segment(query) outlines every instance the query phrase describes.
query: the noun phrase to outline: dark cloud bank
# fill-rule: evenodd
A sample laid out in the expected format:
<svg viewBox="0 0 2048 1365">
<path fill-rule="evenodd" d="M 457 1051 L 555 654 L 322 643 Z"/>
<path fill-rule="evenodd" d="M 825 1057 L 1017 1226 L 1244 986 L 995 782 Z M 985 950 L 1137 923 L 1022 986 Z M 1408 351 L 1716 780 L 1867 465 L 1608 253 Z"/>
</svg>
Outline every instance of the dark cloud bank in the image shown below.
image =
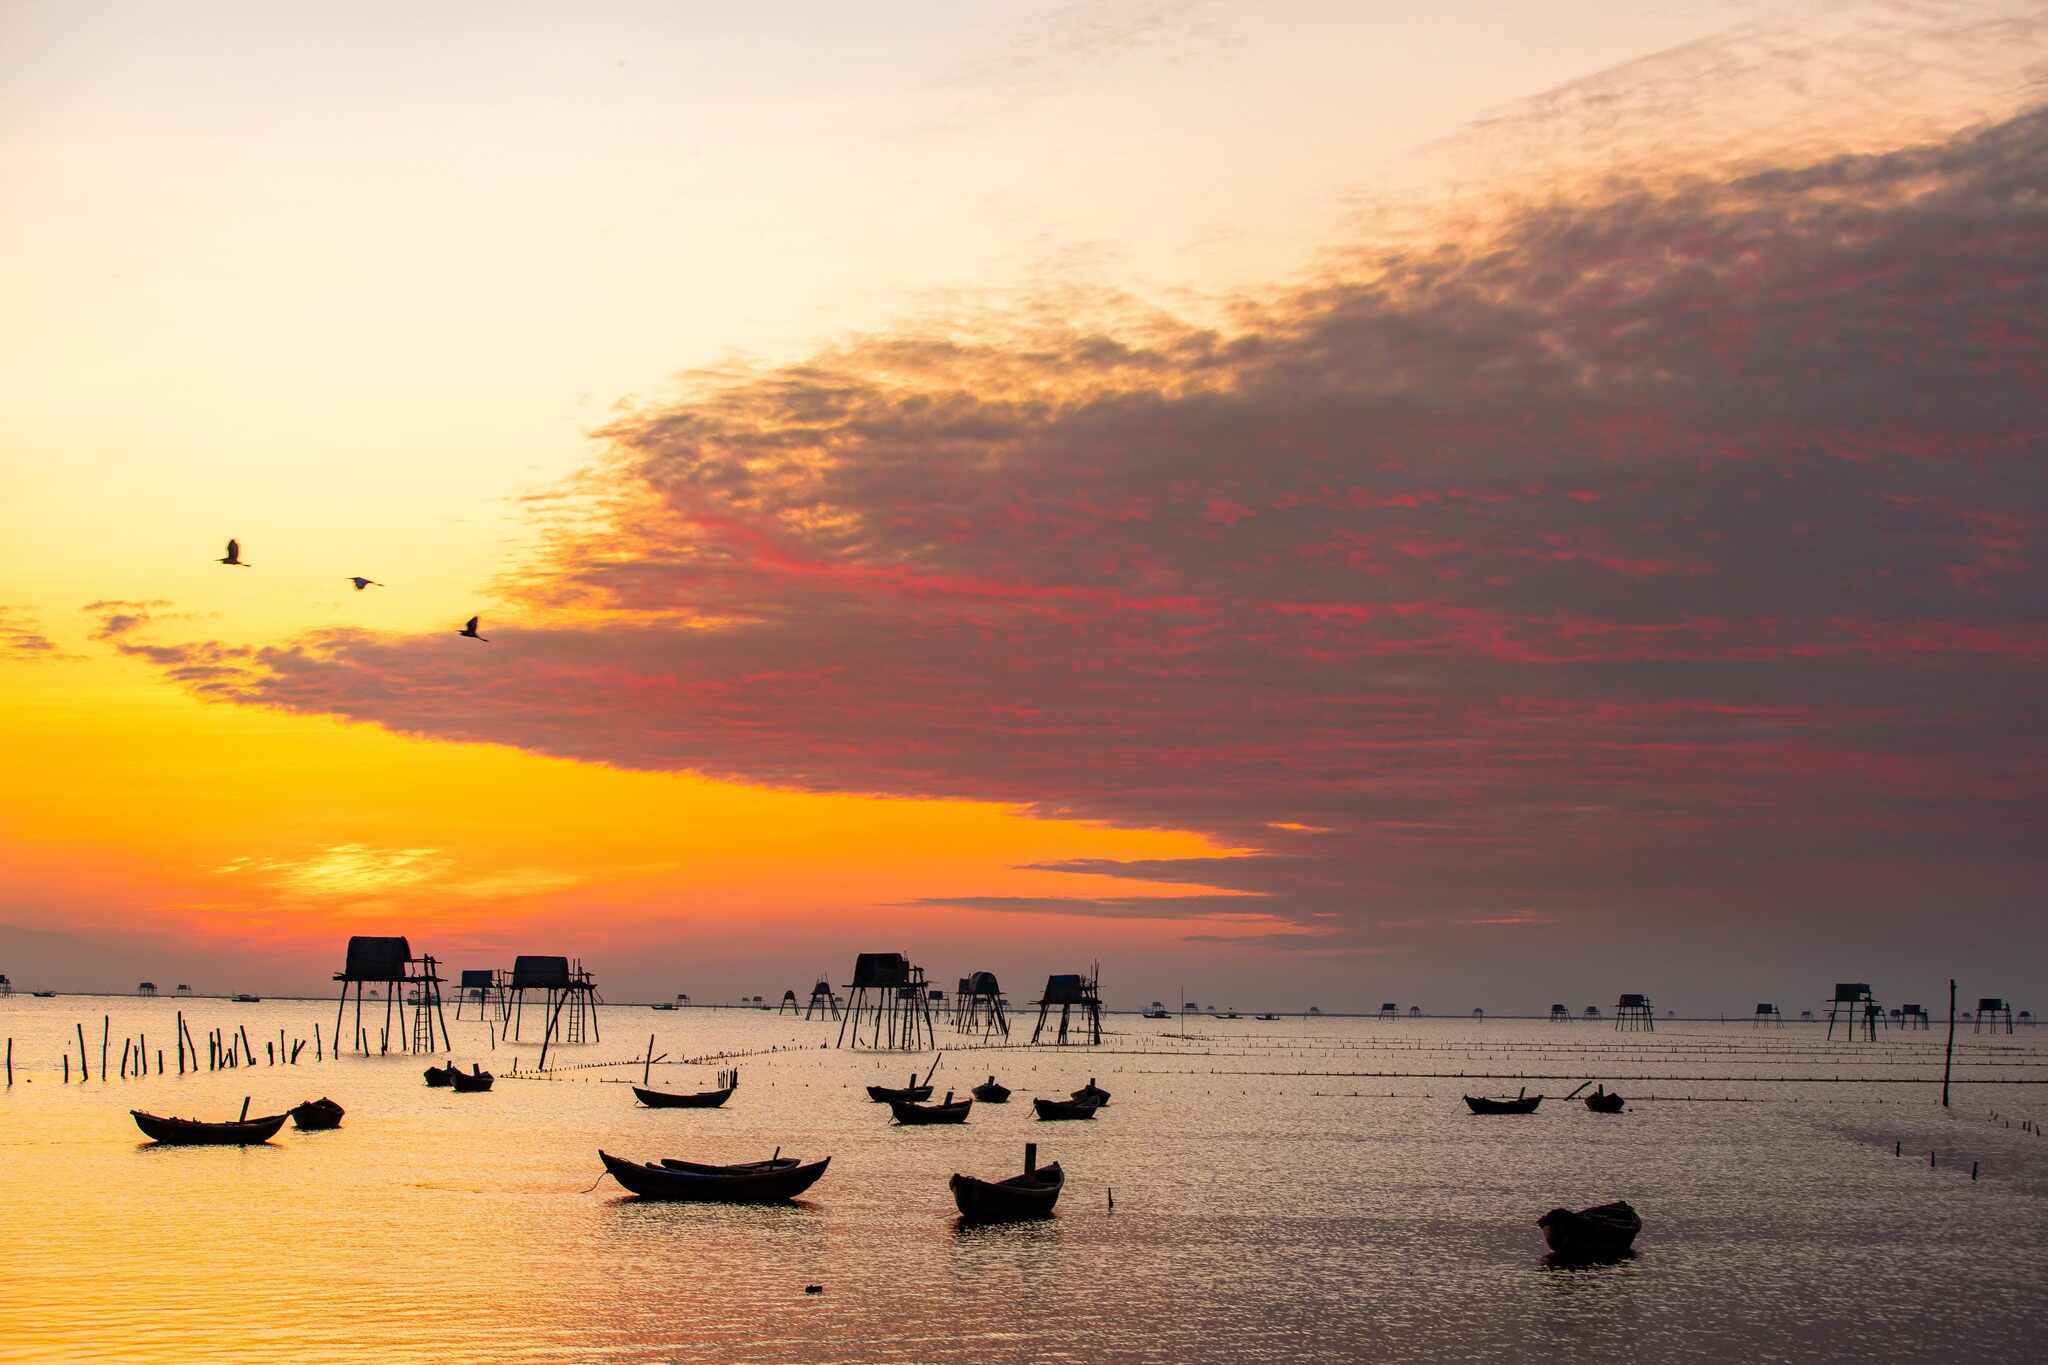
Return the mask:
<svg viewBox="0 0 2048 1365">
<path fill-rule="evenodd" d="M 2048 592 L 2042 553 L 2048 401 L 2048 116 L 2034 113 L 1938 145 L 1709 182 L 1630 187 L 1525 209 L 1485 241 L 1362 259 L 1351 280 L 1248 302 L 1229 335 L 1147 318 L 1121 333 L 873 337 L 789 370 L 721 377 L 683 401 L 620 420 L 592 482 L 604 515 L 558 527 L 524 594 L 542 622 L 599 612 L 602 624 L 498 625 L 493 646 L 335 631 L 244 655 L 217 644 L 141 645 L 117 615 L 106 635 L 206 696 L 635 767 L 686 769 L 808 789 L 991 799 L 1118 822 L 1198 828 L 1268 853 L 1252 858 L 1073 869 L 1188 882 L 1202 914 L 1244 909 L 1210 889 L 1252 890 L 1322 947 L 1362 944 L 1390 923 L 1617 921 L 1640 907 L 1668 922 L 1790 913 L 1828 926 L 1940 904 L 2018 917 L 2043 871 Z M 1108 898 L 1071 903 L 1078 914 L 1146 914 L 1158 908 Z"/>
</svg>

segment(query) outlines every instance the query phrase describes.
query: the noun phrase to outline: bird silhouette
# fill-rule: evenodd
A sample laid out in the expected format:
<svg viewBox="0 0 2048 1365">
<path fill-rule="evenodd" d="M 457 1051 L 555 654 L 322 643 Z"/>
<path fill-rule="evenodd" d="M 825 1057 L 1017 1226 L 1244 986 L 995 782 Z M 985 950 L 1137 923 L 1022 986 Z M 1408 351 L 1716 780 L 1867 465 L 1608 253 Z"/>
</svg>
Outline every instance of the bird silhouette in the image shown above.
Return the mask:
<svg viewBox="0 0 2048 1365">
<path fill-rule="evenodd" d="M 230 538 L 226 546 L 226 555 L 217 562 L 230 566 L 239 567 L 251 567 L 245 561 L 241 560 L 238 540 Z"/>
<path fill-rule="evenodd" d="M 472 616 L 458 634 L 465 637 L 479 640 L 486 643 L 490 642 L 487 637 L 482 636 L 478 633 L 479 621 L 478 616 Z"/>
<path fill-rule="evenodd" d="M 369 586 L 385 586 L 380 582 L 360 576 L 353 576 L 348 581 L 352 582 L 356 591 L 360 592 Z"/>
</svg>

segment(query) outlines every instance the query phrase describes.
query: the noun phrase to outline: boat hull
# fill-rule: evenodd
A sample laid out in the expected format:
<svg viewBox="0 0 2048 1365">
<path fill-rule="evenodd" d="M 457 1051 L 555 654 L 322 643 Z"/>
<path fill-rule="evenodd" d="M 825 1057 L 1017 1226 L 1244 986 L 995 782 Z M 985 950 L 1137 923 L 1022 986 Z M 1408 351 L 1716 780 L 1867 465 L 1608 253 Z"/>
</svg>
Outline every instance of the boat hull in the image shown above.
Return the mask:
<svg viewBox="0 0 2048 1365">
<path fill-rule="evenodd" d="M 655 1091 L 634 1085 L 634 1092 L 642 1104 L 652 1108 L 716 1108 L 722 1106 L 733 1093 L 736 1086 L 707 1092 L 689 1093 L 672 1093 Z"/>
<path fill-rule="evenodd" d="M 423 1073 L 426 1085 L 430 1087 L 443 1088 L 449 1087 L 457 1070 L 452 1064 L 445 1067 L 427 1067 Z"/>
<path fill-rule="evenodd" d="M 994 1104 L 1007 1103 L 1011 1093 L 1009 1088 L 991 1082 L 973 1087 L 971 1093 L 976 1100 L 983 1103 Z"/>
<path fill-rule="evenodd" d="M 892 1101 L 890 1105 L 897 1123 L 910 1126 L 965 1123 L 973 1104 L 972 1099 L 951 1104 L 923 1105 L 908 1101 Z"/>
<path fill-rule="evenodd" d="M 1592 1112 L 1602 1114 L 1617 1114 L 1622 1112 L 1625 1102 L 1621 1094 L 1610 1092 L 1587 1096 L 1584 1101 L 1586 1108 Z"/>
<path fill-rule="evenodd" d="M 639 1197 L 660 1200 L 725 1203 L 772 1203 L 788 1201 L 807 1190 L 824 1174 L 831 1158 L 804 1166 L 764 1170 L 730 1169 L 716 1173 L 668 1167 L 651 1167 L 619 1158 L 600 1150 L 601 1161 L 621 1186 Z"/>
<path fill-rule="evenodd" d="M 1045 1121 L 1066 1120 L 1092 1120 L 1101 1106 L 1095 1104 L 1071 1100 L 1063 1101 L 1034 1097 L 1033 1104 L 1038 1118 Z"/>
<path fill-rule="evenodd" d="M 467 1074 L 456 1072 L 451 1079 L 452 1088 L 459 1093 L 478 1093 L 490 1091 L 494 1082 L 494 1074 L 480 1072 Z"/>
<path fill-rule="evenodd" d="M 345 1112 L 340 1105 L 324 1098 L 318 1101 L 305 1102 L 287 1111 L 296 1127 L 303 1131 L 324 1131 L 339 1128 Z"/>
<path fill-rule="evenodd" d="M 876 1103 L 890 1103 L 901 1100 L 916 1101 L 928 1101 L 934 1089 L 929 1085 L 895 1088 L 871 1085 L 866 1087 L 869 1098 Z"/>
<path fill-rule="evenodd" d="M 1505 1115 L 1534 1113 L 1543 1099 L 1542 1095 L 1531 1096 L 1515 1100 L 1493 1100 L 1467 1095 L 1462 1098 L 1474 1115 Z"/>
<path fill-rule="evenodd" d="M 1614 1258 L 1629 1253 L 1642 1227 L 1641 1219 L 1626 1201 L 1575 1211 L 1555 1208 L 1537 1221 L 1551 1252 L 1560 1259 L 1583 1260 Z"/>
<path fill-rule="evenodd" d="M 1056 1162 L 1033 1173 L 998 1182 L 989 1182 L 955 1173 L 950 1179 L 949 1184 L 961 1216 L 971 1222 L 995 1222 L 1050 1217 L 1063 1185 L 1063 1172 Z"/>
<path fill-rule="evenodd" d="M 140 1111 L 131 1111 L 131 1115 L 141 1131 L 155 1142 L 166 1145 L 252 1145 L 266 1142 L 281 1129 L 288 1115 L 284 1113 L 247 1120 L 212 1123 L 156 1116 Z"/>
</svg>

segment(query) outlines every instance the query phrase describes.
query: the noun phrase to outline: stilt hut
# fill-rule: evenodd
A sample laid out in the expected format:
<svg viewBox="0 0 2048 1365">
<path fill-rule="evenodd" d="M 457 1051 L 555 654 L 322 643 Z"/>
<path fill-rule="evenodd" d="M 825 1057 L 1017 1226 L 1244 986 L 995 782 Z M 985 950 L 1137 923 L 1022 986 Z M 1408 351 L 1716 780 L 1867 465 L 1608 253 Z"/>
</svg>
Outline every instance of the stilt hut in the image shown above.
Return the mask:
<svg viewBox="0 0 2048 1365">
<path fill-rule="evenodd" d="M 1984 997 L 1979 1000 L 1973 1032 L 1982 1031 L 1988 1024 L 1994 1033 L 1999 1031 L 1999 1022 L 2004 1022 L 2004 1032 L 2011 1034 L 2014 1030 L 2014 1016 L 2009 1000 L 1997 997 Z"/>
<path fill-rule="evenodd" d="M 159 992 L 155 983 L 150 981 L 143 981 L 138 983 L 137 994 L 143 996 L 154 997 Z"/>
<path fill-rule="evenodd" d="M 175 995 L 181 997 L 190 997 L 193 993 L 192 987 L 186 983 L 179 983 L 175 989 Z"/>
<path fill-rule="evenodd" d="M 963 1032 L 979 1032 L 986 1038 L 997 1035 L 1007 1039 L 1009 1035 L 1009 1025 L 996 975 L 989 971 L 977 971 L 961 981 L 961 989 L 956 998 L 958 1027 Z"/>
<path fill-rule="evenodd" d="M 1832 1039 L 1837 1024 L 1845 1026 L 1845 1037 L 1854 1040 L 1860 1027 L 1871 1041 L 1875 1040 L 1879 1023 L 1888 1023 L 1869 983 L 1836 983 L 1834 997 L 1828 1002 L 1828 1038 Z"/>
<path fill-rule="evenodd" d="M 1774 1024 L 1782 1028 L 1783 1014 L 1773 1002 L 1759 1002 L 1755 1007 L 1754 1024 L 1760 1026 Z"/>
<path fill-rule="evenodd" d="M 1419 1005 L 1411 1005 L 1407 1013 L 1411 1019 L 1418 1019 L 1423 1017 L 1423 1012 Z"/>
<path fill-rule="evenodd" d="M 408 1052 L 431 1053 L 451 1048 L 445 1023 L 437 964 L 432 955 L 413 958 L 405 936 L 351 936 L 346 953 L 344 971 L 333 977 L 340 985 L 335 1026 L 336 1051 L 341 1051 L 341 1022 L 350 987 L 356 988 L 355 1047 L 362 1054 L 371 1050 L 362 1023 L 362 1001 L 366 988 L 373 997 L 381 991 L 387 1009 L 378 1051 L 387 1051 L 394 1040 L 403 1041 Z M 400 1032 L 394 1035 L 392 1014 L 399 1009 Z M 401 1012 L 409 1005 L 413 1012 L 409 1028 Z M 408 986 L 415 992 L 408 1001 L 405 995 Z M 437 1025 L 440 1047 L 436 1047 Z"/>
<path fill-rule="evenodd" d="M 1550 1022 L 1571 1022 L 1571 1015 L 1567 1006 L 1561 1003 L 1554 1003 L 1550 1008 L 1549 1016 Z"/>
<path fill-rule="evenodd" d="M 1383 1002 L 1378 1013 L 1378 1018 L 1382 1020 L 1399 1020 L 1400 1012 L 1397 1002 Z"/>
<path fill-rule="evenodd" d="M 1058 1022 L 1055 1037 L 1051 1040 L 1056 1046 L 1077 1042 L 1083 1045 L 1099 1045 L 1101 1041 L 1101 1008 L 1098 965 L 1090 975 L 1068 974 L 1049 976 L 1043 996 L 1036 1003 L 1041 1010 L 1032 1040 L 1034 1046 L 1041 1042 L 1053 1010 L 1058 1009 Z M 1080 1036 L 1070 1036 L 1073 1012 L 1077 1009 L 1082 1012 Z"/>
<path fill-rule="evenodd" d="M 781 1001 L 778 1005 L 776 1011 L 778 1015 L 786 1011 L 793 1016 L 801 1014 L 801 1008 L 793 989 L 786 989 Z"/>
<path fill-rule="evenodd" d="M 857 956 L 847 1007 L 841 1022 L 838 1045 L 846 1046 L 850 1034 L 852 1047 L 882 1050 L 921 1051 L 935 1042 L 923 969 L 910 964 L 901 953 L 864 953 Z M 864 1041 L 862 1033 L 864 1014 L 869 1035 Z"/>
<path fill-rule="evenodd" d="M 1601 1018 L 1601 1011 L 1597 1005 L 1590 1004 L 1583 1009 L 1583 1017 L 1587 1019 L 1592 1020 Z"/>
<path fill-rule="evenodd" d="M 821 1016 L 835 1020 L 840 1017 L 837 1000 L 833 994 L 827 980 L 822 977 L 814 984 L 804 1015 L 807 1021 Z"/>
<path fill-rule="evenodd" d="M 495 1008 L 501 1022 L 507 1017 L 506 984 L 505 973 L 497 969 L 484 968 L 480 969 L 462 969 L 459 976 L 457 1019 L 463 1018 L 464 1006 L 473 1004 L 479 1011 L 477 1017 L 480 1021 L 487 1017 L 487 1011 Z"/>
<path fill-rule="evenodd" d="M 530 991 L 540 991 L 545 1022 L 544 1045 L 557 1040 L 568 1045 L 602 1040 L 596 1007 L 600 1002 L 592 974 L 583 968 L 580 959 L 573 963 L 566 956 L 520 955 L 515 958 L 508 990 L 512 1012 L 512 1030 L 515 1040 L 522 1036 L 524 995 Z"/>
<path fill-rule="evenodd" d="M 1616 1031 L 1654 1031 L 1654 1009 L 1648 995 L 1626 992 L 1619 997 L 1615 1019 Z"/>
</svg>

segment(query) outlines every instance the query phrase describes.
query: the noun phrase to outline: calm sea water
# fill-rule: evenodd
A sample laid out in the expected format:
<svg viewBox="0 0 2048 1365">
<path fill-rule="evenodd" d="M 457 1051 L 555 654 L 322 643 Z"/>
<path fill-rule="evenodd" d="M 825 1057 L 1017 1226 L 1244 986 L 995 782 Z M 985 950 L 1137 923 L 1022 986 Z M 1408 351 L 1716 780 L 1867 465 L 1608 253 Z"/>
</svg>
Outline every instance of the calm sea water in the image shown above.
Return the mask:
<svg viewBox="0 0 2048 1365">
<path fill-rule="evenodd" d="M 934 1084 L 963 1090 L 993 1071 L 1018 1092 L 1009 1106 L 977 1106 L 966 1127 L 900 1129 L 861 1090 L 931 1061 L 827 1049 L 831 1027 L 749 1011 L 605 1009 L 603 1042 L 563 1051 L 553 1079 L 524 1079 L 538 1048 L 488 1042 L 483 1024 L 454 1024 L 458 1060 L 480 1059 L 504 1079 L 486 1096 L 425 1088 L 418 1058 L 355 1059 L 123 1081 L 98 1075 L 102 1014 L 115 1041 L 143 1032 L 174 1063 L 172 1016 L 182 1007 L 194 1032 L 245 1025 L 254 1046 L 332 1026 L 331 1004 L 17 997 L 0 1001 L 0 1033 L 14 1039 L 15 1083 L 0 1103 L 0 1359 L 1012 1361 L 1969 1360 L 2039 1361 L 2048 1315 L 2048 1142 L 2022 1125 L 2048 1116 L 2048 1038 L 1961 1035 L 1956 1107 L 1938 1109 L 1941 1032 L 1830 1046 L 1815 1028 L 1663 1022 L 1651 1036 L 1586 1023 L 1329 1020 L 1150 1022 L 1120 1017 L 1102 1049 L 948 1049 Z M 598 1177 L 597 1147 L 639 1158 L 832 1157 L 831 1169 L 800 1205 L 760 1209 L 642 1203 Z M 325 1093 L 349 1109 L 344 1128 L 245 1149 L 162 1149 L 143 1143 L 128 1108 L 210 1118 L 275 1111 Z M 1056 1219 L 1033 1225 L 962 1230 L 945 1184 L 949 1173 L 1015 1174 L 1027 1139 L 1069 1173 Z M 1551 1206 L 1630 1199 L 1647 1224 L 1634 1260 L 1590 1269 L 1549 1268 L 1534 1219 Z M 625 1084 L 650 1034 L 675 1058 L 744 1052 L 741 1090 L 722 1111 L 646 1111 Z M 1459 1094 L 1567 1091 L 1581 1077 L 1603 1078 L 1634 1102 L 1616 1119 L 1552 1101 L 1530 1118 L 1471 1118 Z M 1115 1096 L 1094 1123 L 1036 1124 L 1028 1097 L 1065 1094 L 1093 1075 Z M 57 1061 L 85 1022 L 94 1079 L 62 1086 Z M 720 1062 L 654 1067 L 656 1086 L 708 1089 Z"/>
</svg>

